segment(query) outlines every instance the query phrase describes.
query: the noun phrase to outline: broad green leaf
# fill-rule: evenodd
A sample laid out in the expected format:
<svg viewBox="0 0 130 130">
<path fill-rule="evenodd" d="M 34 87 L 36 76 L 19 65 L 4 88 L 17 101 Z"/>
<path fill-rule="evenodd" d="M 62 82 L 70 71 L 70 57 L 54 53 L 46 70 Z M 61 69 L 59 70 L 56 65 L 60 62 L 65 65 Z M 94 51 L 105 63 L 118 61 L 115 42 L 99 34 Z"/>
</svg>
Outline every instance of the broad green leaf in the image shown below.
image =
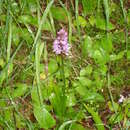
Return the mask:
<svg viewBox="0 0 130 130">
<path fill-rule="evenodd" d="M 70 129 L 71 130 L 86 130 L 81 124 L 73 123 Z"/>
<path fill-rule="evenodd" d="M 102 79 L 99 77 L 95 79 L 93 83 L 95 85 L 95 89 L 100 90 L 101 90 L 104 84 L 104 79 Z"/>
<path fill-rule="evenodd" d="M 6 15 L 2 14 L 0 18 L 0 22 L 1 21 L 5 22 L 6 20 Z"/>
<path fill-rule="evenodd" d="M 97 17 L 96 20 L 96 27 L 102 30 L 106 30 L 106 26 L 105 19 L 101 18 L 102 17 Z M 115 27 L 113 24 L 109 22 L 108 26 L 108 30 L 112 30 L 116 28 Z"/>
<path fill-rule="evenodd" d="M 37 17 L 33 17 L 29 15 L 22 15 L 18 17 L 18 21 L 21 23 L 26 24 L 24 25 L 28 24 L 32 25 L 36 27 L 39 27 L 38 22 L 38 21 Z M 42 25 L 42 30 L 49 30 L 50 32 L 51 28 L 50 24 L 48 20 L 46 20 L 45 24 Z"/>
<path fill-rule="evenodd" d="M 7 103 L 5 100 L 0 100 L 0 107 L 4 107 L 8 104 Z M 7 96 L 1 92 L 0 98 L 3 99 L 1 98 Z"/>
<path fill-rule="evenodd" d="M 2 13 L 2 8 L 3 10 L 2 2 L 0 2 L 0 16 Z"/>
<path fill-rule="evenodd" d="M 96 92 L 93 92 L 89 91 L 85 94 L 87 95 L 84 95 L 84 100 L 88 101 L 99 102 L 104 102 L 104 97 L 100 94 Z"/>
<path fill-rule="evenodd" d="M 82 0 L 83 9 L 85 16 L 88 14 L 92 13 L 96 7 L 97 3 L 97 0 Z"/>
<path fill-rule="evenodd" d="M 13 44 L 17 46 L 20 40 L 20 35 L 21 37 L 20 30 L 15 24 L 12 24 L 12 31 L 13 29 L 12 38 Z"/>
<path fill-rule="evenodd" d="M 85 103 L 84 105 L 85 107 L 88 112 L 89 113 L 90 113 L 93 119 L 96 124 L 95 124 L 98 130 L 105 130 L 104 125 L 100 117 L 97 112 L 96 112 L 90 107 L 88 107 Z"/>
<path fill-rule="evenodd" d="M 0 124 L 3 128 L 5 126 L 4 119 L 1 113 L 0 116 Z"/>
<path fill-rule="evenodd" d="M 85 77 L 80 77 L 78 78 L 80 83 L 81 83 L 82 86 L 90 87 L 92 85 L 92 81 L 89 79 Z"/>
<path fill-rule="evenodd" d="M 49 73 L 53 73 L 57 71 L 58 67 L 56 60 L 55 60 L 51 58 L 48 64 L 48 69 Z"/>
<path fill-rule="evenodd" d="M 101 50 L 95 50 L 93 54 L 93 58 L 99 62 L 100 62 L 104 61 L 104 58 L 100 51 Z"/>
<path fill-rule="evenodd" d="M 71 93 L 67 95 L 67 106 L 70 107 L 75 105 L 76 103 L 76 99 L 74 93 Z"/>
<path fill-rule="evenodd" d="M 112 104 L 109 100 L 108 105 L 110 110 L 113 112 L 115 111 L 118 111 L 118 108 L 119 108 L 119 104 L 116 103 L 114 102 L 114 104 Z M 113 106 L 113 105 L 115 105 Z M 114 108 L 113 108 L 114 107 Z"/>
<path fill-rule="evenodd" d="M 17 2 L 13 2 L 12 0 L 11 5 L 12 12 L 15 14 L 18 14 L 20 10 L 19 6 Z"/>
<path fill-rule="evenodd" d="M 78 16 L 78 22 L 80 26 L 84 28 L 87 24 L 86 18 L 85 20 L 82 16 Z M 76 26 L 76 21 L 74 21 L 74 25 Z"/>
<path fill-rule="evenodd" d="M 88 36 L 86 36 L 83 43 L 82 44 L 82 53 L 83 57 L 87 57 L 88 54 L 91 56 L 93 52 L 92 51 L 92 41 L 90 37 Z"/>
<path fill-rule="evenodd" d="M 26 84 L 22 83 L 18 83 L 16 84 L 12 87 L 8 86 L 7 85 L 5 90 L 5 87 L 2 91 L 3 98 L 4 97 L 8 98 L 6 97 L 8 97 L 7 91 L 11 97 L 11 98 L 15 98 L 23 96 L 28 92 L 29 88 L 30 87 Z"/>
<path fill-rule="evenodd" d="M 4 111 L 4 120 L 8 121 L 7 122 L 12 120 L 13 119 L 12 114 L 13 110 L 12 112 L 12 109 L 6 109 L 8 110 Z"/>
<path fill-rule="evenodd" d="M 112 41 L 112 36 L 110 35 L 107 36 L 109 37 L 106 36 L 102 38 L 101 42 L 103 49 L 109 53 L 110 51 L 111 53 L 113 48 Z"/>
<path fill-rule="evenodd" d="M 37 2 L 34 0 L 26 0 L 28 7 L 27 9 L 30 10 L 27 12 L 35 13 L 37 10 Z"/>
<path fill-rule="evenodd" d="M 66 63 L 64 65 L 64 72 L 65 78 L 69 78 L 69 77 L 71 73 L 71 69 L 70 64 L 72 63 L 65 61 Z M 61 74 L 60 69 L 59 69 L 56 74 L 56 77 L 59 79 L 61 79 Z"/>
<path fill-rule="evenodd" d="M 54 90 L 54 94 L 53 92 L 51 96 L 50 95 L 50 100 L 56 114 L 57 115 L 61 118 L 64 116 L 65 116 L 67 99 L 64 95 L 63 97 L 62 91 L 60 87 L 60 84 L 59 86 L 55 86 Z"/>
<path fill-rule="evenodd" d="M 116 56 L 116 54 L 110 55 L 110 60 L 113 61 L 122 59 L 125 53 L 125 51 L 123 51 L 119 52 Z"/>
<path fill-rule="evenodd" d="M 128 49 L 127 54 L 127 59 L 130 60 L 130 51 Z"/>
<path fill-rule="evenodd" d="M 57 7 L 53 6 L 52 8 L 51 6 L 51 11 L 53 18 L 59 21 L 65 22 L 65 24 L 68 20 L 67 14 L 66 13 L 64 9 L 60 7 Z"/>
<path fill-rule="evenodd" d="M 93 66 L 89 65 L 88 66 L 82 69 L 81 68 L 80 75 L 81 76 L 86 76 L 91 74 L 92 72 L 92 67 Z"/>
<path fill-rule="evenodd" d="M 89 21 L 89 22 L 93 27 L 95 25 L 96 21 L 94 17 L 95 16 L 90 16 Z"/>
<path fill-rule="evenodd" d="M 100 94 L 99 93 L 88 90 L 85 86 L 81 86 L 79 83 L 76 88 L 77 93 L 79 93 L 82 99 L 88 102 L 92 101 L 95 102 L 104 102 L 104 97 Z"/>
<path fill-rule="evenodd" d="M 15 44 L 17 46 L 19 43 L 21 38 L 25 40 L 28 44 L 30 44 L 34 41 L 33 40 L 28 30 L 26 29 L 28 28 L 22 28 L 22 31 L 20 28 L 19 29 L 17 25 L 13 24 L 12 25 L 12 31 L 13 29 L 12 38 L 13 44 Z"/>
<path fill-rule="evenodd" d="M 47 129 L 51 128 L 55 125 L 55 121 L 51 115 L 46 109 L 36 105 L 35 107 L 34 105 L 34 115 L 38 122 L 40 126 L 40 128 L 44 128 Z"/>
<path fill-rule="evenodd" d="M 55 124 L 56 123 L 54 119 L 50 113 L 46 110 L 45 105 L 44 107 L 41 103 L 40 105 L 39 97 L 37 91 L 38 93 L 36 86 L 34 86 L 31 92 L 31 96 L 33 105 L 33 109 L 34 115 L 40 126 L 40 128 L 43 128 L 47 129 L 52 128 Z"/>
<path fill-rule="evenodd" d="M 3 68 L 5 64 L 4 60 L 1 58 L 0 59 L 0 67 L 2 67 Z"/>
<path fill-rule="evenodd" d="M 127 120 L 126 123 L 126 128 L 127 126 L 126 130 L 128 130 L 130 127 L 130 120 Z"/>
<path fill-rule="evenodd" d="M 124 51 L 120 51 L 117 55 L 117 58 L 118 60 L 123 58 L 125 54 L 125 49 Z"/>
<path fill-rule="evenodd" d="M 96 62 L 99 64 L 104 64 L 108 62 L 109 60 L 109 56 L 107 52 L 101 48 L 100 49 L 96 49 L 92 55 L 92 59 L 93 57 L 95 59 L 95 63 Z"/>
<path fill-rule="evenodd" d="M 33 40 L 33 39 L 29 32 L 26 28 L 23 28 L 21 32 L 20 33 L 20 37 L 26 41 L 28 45 L 29 44 L 32 44 Z"/>
<path fill-rule="evenodd" d="M 30 87 L 26 84 L 18 83 L 15 85 L 15 89 L 13 91 L 11 96 L 13 97 L 11 98 L 15 98 L 23 96 L 28 90 L 29 88 Z"/>
<path fill-rule="evenodd" d="M 76 83 L 75 88 L 76 86 L 76 90 L 81 96 L 85 96 L 87 92 L 87 88 L 81 85 L 80 83 Z"/>
</svg>

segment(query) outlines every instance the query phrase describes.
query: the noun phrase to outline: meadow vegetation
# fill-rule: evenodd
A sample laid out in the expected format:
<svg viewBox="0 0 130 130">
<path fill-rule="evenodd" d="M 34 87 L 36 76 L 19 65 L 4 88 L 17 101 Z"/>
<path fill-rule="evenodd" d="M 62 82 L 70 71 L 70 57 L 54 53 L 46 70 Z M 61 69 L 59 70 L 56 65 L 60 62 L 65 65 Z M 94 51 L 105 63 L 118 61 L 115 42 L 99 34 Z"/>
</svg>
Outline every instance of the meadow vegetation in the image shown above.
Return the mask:
<svg viewBox="0 0 130 130">
<path fill-rule="evenodd" d="M 130 93 L 129 66 L 130 52 L 129 47 L 130 39 L 129 35 L 130 21 L 130 0 L 0 0 L 0 130 L 129 130 L 130 126 Z"/>
</svg>

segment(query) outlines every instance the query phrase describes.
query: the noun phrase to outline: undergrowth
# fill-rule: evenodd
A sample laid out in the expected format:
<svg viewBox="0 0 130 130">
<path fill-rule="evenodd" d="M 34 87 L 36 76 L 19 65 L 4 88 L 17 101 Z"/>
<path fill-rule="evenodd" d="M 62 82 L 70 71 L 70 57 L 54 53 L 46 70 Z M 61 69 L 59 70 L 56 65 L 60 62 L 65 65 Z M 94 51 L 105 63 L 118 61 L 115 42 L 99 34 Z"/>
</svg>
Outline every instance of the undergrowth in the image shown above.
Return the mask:
<svg viewBox="0 0 130 130">
<path fill-rule="evenodd" d="M 0 0 L 0 129 L 3 130 L 83 130 L 128 130 L 130 127 L 130 96 L 129 73 L 129 62 L 130 57 L 129 44 L 130 40 L 129 36 L 130 18 L 129 0 L 42 0 Z M 62 28 L 63 34 L 58 33 Z M 61 44 L 61 38 L 64 45 Z M 56 48 L 58 46 L 60 50 Z M 54 46 L 54 41 L 56 42 Z"/>
</svg>

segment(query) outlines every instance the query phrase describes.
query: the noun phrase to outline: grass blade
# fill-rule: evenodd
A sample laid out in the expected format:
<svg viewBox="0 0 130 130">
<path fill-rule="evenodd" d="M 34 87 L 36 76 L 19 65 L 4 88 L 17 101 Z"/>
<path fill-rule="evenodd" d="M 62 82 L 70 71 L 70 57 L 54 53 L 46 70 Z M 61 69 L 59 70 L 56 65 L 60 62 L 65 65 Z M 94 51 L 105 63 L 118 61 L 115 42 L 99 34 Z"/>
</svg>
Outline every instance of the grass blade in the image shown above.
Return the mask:
<svg viewBox="0 0 130 130">
<path fill-rule="evenodd" d="M 65 126 L 66 126 L 76 121 L 77 120 L 70 120 L 65 122 L 60 126 L 61 127 L 57 130 L 64 130 Z"/>
<path fill-rule="evenodd" d="M 36 38 L 35 36 L 33 47 L 35 47 L 35 45 L 36 45 L 41 32 L 42 26 L 45 22 L 47 17 L 47 13 L 48 14 L 51 7 L 54 2 L 54 0 L 51 0 L 47 6 L 47 7 L 44 12 L 41 20 L 39 26 L 38 30 L 36 34 Z"/>
<path fill-rule="evenodd" d="M 42 101 L 43 101 L 41 92 L 40 83 L 40 74 L 39 70 L 40 64 L 40 60 L 41 54 L 38 52 L 40 52 L 42 52 L 44 44 L 42 44 L 39 42 L 36 44 L 35 56 L 35 60 L 36 72 L 36 79 L 37 87 L 39 98 L 40 103 L 42 106 Z M 41 51 L 40 50 L 40 46 L 42 49 Z M 41 46 L 39 45 L 41 44 Z"/>
</svg>

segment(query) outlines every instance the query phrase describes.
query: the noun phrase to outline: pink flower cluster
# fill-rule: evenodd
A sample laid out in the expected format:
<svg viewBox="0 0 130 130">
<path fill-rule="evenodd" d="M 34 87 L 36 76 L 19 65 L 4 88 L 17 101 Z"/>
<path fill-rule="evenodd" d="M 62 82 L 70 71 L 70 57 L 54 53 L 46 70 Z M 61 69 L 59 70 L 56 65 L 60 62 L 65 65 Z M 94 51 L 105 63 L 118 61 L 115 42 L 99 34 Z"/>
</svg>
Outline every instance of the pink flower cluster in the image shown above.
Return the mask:
<svg viewBox="0 0 130 130">
<path fill-rule="evenodd" d="M 70 47 L 68 43 L 68 36 L 67 32 L 63 29 L 61 29 L 57 34 L 57 38 L 54 40 L 53 45 L 53 52 L 55 52 L 55 54 L 60 55 L 61 54 L 68 55 L 69 53 Z"/>
</svg>

